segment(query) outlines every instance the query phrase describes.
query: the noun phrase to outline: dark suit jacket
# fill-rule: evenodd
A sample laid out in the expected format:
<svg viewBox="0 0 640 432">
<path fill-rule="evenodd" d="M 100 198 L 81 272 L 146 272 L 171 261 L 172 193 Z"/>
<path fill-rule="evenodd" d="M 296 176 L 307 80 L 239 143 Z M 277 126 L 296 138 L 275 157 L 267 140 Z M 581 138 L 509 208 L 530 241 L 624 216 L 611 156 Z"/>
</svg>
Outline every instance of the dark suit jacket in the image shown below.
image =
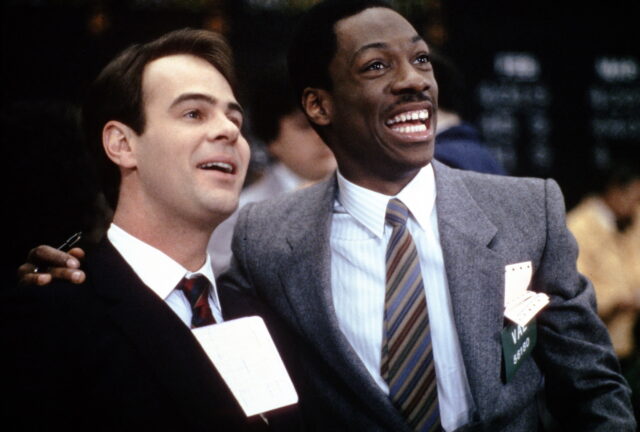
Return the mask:
<svg viewBox="0 0 640 432">
<path fill-rule="evenodd" d="M 21 288 L 3 293 L 0 302 L 2 359 L 0 369 L 3 398 L 1 425 L 16 427 L 7 430 L 70 430 L 237 431 L 266 429 L 263 421 L 257 416 L 248 421 L 218 373 L 187 327 L 157 295 L 144 285 L 109 242 L 105 240 L 93 251 L 89 252 L 85 265 L 88 281 L 80 286 L 58 282 L 46 287 Z M 227 301 L 231 313 L 235 309 L 238 298 Z"/>
<path fill-rule="evenodd" d="M 618 365 L 605 328 L 597 316 L 592 285 L 575 271 L 577 246 L 565 226 L 563 198 L 555 182 L 536 179 L 520 179 L 454 170 L 434 161 L 438 223 L 454 317 L 474 406 L 473 422 L 464 430 L 509 431 L 530 431 L 539 429 L 540 395 L 546 395 L 547 405 L 563 430 L 634 431 L 635 425 L 631 413 L 628 388 L 618 371 Z M 332 301 L 330 233 L 336 181 L 332 180 L 275 200 L 246 206 L 240 213 L 233 241 L 234 260 L 230 271 L 220 279 L 227 287 L 255 294 L 303 340 L 292 358 L 304 365 L 302 375 L 298 377 L 301 409 L 312 428 L 319 430 L 380 431 L 409 431 L 402 418 L 373 380 L 339 328 Z M 500 333 L 504 326 L 504 265 L 531 260 L 534 270 L 531 290 L 548 293 L 552 301 L 538 316 L 538 342 L 533 355 L 526 360 L 509 383 L 504 381 Z"/>
</svg>

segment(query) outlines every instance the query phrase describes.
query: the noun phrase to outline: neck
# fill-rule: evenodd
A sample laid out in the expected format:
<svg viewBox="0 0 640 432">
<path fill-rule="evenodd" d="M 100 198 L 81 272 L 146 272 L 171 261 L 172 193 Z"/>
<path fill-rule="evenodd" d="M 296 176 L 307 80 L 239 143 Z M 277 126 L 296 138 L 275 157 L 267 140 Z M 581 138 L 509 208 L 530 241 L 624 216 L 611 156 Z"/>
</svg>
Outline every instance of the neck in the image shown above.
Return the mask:
<svg viewBox="0 0 640 432">
<path fill-rule="evenodd" d="M 113 222 L 128 233 L 161 251 L 191 272 L 201 268 L 206 259 L 208 241 L 215 226 L 208 227 L 185 223 L 181 220 L 173 217 L 165 217 L 157 213 L 145 212 L 138 203 L 131 203 L 124 200 L 119 203 L 114 215 Z"/>
</svg>

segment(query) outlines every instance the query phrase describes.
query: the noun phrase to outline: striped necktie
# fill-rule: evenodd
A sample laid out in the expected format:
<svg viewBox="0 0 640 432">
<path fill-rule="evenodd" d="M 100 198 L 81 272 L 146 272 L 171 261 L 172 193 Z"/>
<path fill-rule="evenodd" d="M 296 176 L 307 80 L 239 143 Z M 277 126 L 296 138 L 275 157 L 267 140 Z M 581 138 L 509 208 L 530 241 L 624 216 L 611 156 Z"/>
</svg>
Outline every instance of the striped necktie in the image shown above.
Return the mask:
<svg viewBox="0 0 640 432">
<path fill-rule="evenodd" d="M 191 327 L 194 328 L 216 323 L 208 301 L 209 292 L 211 284 L 204 275 L 198 275 L 191 279 L 183 278 L 175 288 L 183 291 L 185 296 L 191 305 L 192 313 Z"/>
<path fill-rule="evenodd" d="M 435 370 L 425 292 L 416 247 L 406 225 L 408 214 L 408 208 L 398 199 L 393 199 L 388 202 L 386 220 L 393 228 L 386 253 L 386 288 L 381 370 L 381 374 L 389 386 L 389 397 L 415 431 L 441 431 Z"/>
</svg>

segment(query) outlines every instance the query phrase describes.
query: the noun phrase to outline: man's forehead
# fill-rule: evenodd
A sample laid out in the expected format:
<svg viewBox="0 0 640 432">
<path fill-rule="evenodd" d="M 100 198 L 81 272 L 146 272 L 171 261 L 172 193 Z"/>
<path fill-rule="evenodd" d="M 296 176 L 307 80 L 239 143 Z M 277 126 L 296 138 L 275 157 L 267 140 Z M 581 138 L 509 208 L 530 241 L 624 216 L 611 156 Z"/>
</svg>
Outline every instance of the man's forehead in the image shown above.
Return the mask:
<svg viewBox="0 0 640 432">
<path fill-rule="evenodd" d="M 174 76 L 177 74 L 195 75 L 200 74 L 204 71 L 209 72 L 213 71 L 217 75 L 222 75 L 219 69 L 214 65 L 202 57 L 193 54 L 185 53 L 178 53 L 159 57 L 148 62 L 145 66 L 143 72 L 143 80 L 151 75 L 160 75 L 164 78 L 166 76 Z M 226 80 L 223 75 L 223 79 Z"/>
<path fill-rule="evenodd" d="M 384 46 L 393 40 L 414 43 L 423 41 L 413 26 L 403 17 L 392 9 L 373 7 L 365 10 L 336 22 L 334 29 L 337 38 L 338 50 L 342 49 L 353 52 L 371 46 Z"/>
<path fill-rule="evenodd" d="M 181 93 L 190 87 L 200 87 L 215 90 L 214 94 L 226 93 L 233 98 L 233 91 L 229 83 L 222 73 L 212 64 L 200 57 L 190 54 L 176 54 L 157 58 L 148 63 L 144 68 L 142 80 L 142 87 L 145 97 L 155 94 L 171 97 L 171 93 Z"/>
</svg>

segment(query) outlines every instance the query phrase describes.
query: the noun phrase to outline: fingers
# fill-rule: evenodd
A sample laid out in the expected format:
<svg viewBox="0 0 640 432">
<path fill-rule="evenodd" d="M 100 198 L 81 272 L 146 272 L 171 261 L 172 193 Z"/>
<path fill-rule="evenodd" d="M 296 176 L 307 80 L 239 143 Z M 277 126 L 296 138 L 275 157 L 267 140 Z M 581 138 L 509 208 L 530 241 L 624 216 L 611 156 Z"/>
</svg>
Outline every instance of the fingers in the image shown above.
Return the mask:
<svg viewBox="0 0 640 432">
<path fill-rule="evenodd" d="M 68 252 L 69 255 L 71 255 L 79 260 L 81 260 L 85 257 L 85 253 L 84 250 L 78 247 L 77 247 L 70 249 Z"/>
<path fill-rule="evenodd" d="M 85 278 L 85 274 L 82 270 L 57 267 L 52 267 L 48 269 L 48 273 L 55 279 L 66 280 L 78 284 L 84 282 Z"/>
<path fill-rule="evenodd" d="M 20 285 L 43 285 L 49 283 L 51 279 L 50 275 L 34 273 L 35 266 L 29 263 L 25 263 L 20 266 L 17 271 L 17 280 Z"/>
<path fill-rule="evenodd" d="M 66 280 L 78 284 L 84 282 L 86 275 L 82 270 L 79 270 L 80 264 L 80 260 L 85 256 L 84 251 L 80 248 L 73 248 L 67 253 L 46 245 L 42 245 L 31 250 L 28 255 L 27 262 L 19 267 L 17 272 L 19 285 L 38 285 L 40 286 L 48 284 L 54 279 Z"/>
<path fill-rule="evenodd" d="M 47 284 L 51 282 L 52 278 L 51 274 L 45 273 L 25 273 L 21 274 L 19 269 L 18 283 L 23 286 L 34 285 L 42 286 Z"/>
<path fill-rule="evenodd" d="M 80 267 L 79 257 L 69 254 L 71 253 L 64 252 L 50 246 L 42 245 L 31 250 L 28 255 L 27 262 L 35 265 L 39 267 L 65 267 L 73 269 L 76 269 Z M 76 255 L 80 250 L 83 257 L 85 253 L 79 248 L 74 248 Z"/>
</svg>

